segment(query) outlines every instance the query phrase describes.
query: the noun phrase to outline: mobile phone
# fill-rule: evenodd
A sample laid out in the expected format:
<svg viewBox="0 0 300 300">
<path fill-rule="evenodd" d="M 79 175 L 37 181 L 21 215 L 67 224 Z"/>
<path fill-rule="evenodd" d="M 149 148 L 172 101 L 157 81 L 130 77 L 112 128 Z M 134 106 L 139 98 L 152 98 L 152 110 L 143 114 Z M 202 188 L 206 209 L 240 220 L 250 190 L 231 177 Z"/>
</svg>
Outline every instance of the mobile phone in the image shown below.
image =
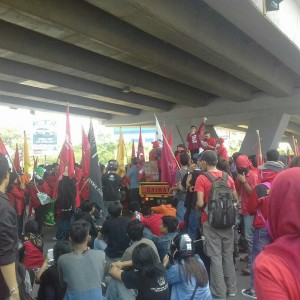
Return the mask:
<svg viewBox="0 0 300 300">
<path fill-rule="evenodd" d="M 54 249 L 48 249 L 47 256 L 50 261 L 54 261 L 53 250 Z"/>
</svg>

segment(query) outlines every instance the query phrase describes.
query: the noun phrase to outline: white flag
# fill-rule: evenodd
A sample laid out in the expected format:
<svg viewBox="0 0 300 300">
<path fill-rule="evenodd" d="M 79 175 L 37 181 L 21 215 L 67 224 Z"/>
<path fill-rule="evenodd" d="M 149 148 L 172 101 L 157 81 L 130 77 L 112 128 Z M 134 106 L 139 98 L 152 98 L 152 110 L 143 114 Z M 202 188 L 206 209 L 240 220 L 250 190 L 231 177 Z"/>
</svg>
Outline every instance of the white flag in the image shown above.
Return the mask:
<svg viewBox="0 0 300 300">
<path fill-rule="evenodd" d="M 155 114 L 154 117 L 155 115 L 156 125 L 155 140 L 158 141 L 162 142 L 163 140 L 163 136 L 161 128 L 157 118 Z"/>
</svg>

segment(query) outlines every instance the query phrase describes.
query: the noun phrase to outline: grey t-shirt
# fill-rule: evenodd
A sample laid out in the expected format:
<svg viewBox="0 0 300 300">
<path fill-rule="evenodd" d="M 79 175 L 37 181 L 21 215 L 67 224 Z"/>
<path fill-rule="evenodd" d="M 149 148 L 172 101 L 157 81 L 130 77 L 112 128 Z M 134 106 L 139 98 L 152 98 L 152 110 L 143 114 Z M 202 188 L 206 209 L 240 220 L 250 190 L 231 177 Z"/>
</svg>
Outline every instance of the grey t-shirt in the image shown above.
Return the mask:
<svg viewBox="0 0 300 300">
<path fill-rule="evenodd" d="M 104 274 L 105 266 L 105 253 L 100 250 L 88 250 L 83 253 L 73 252 L 63 255 L 59 258 L 58 263 L 59 278 L 62 285 L 66 287 L 67 291 L 76 292 L 84 292 L 96 289 L 101 287 L 101 282 Z"/>
<path fill-rule="evenodd" d="M 183 178 L 187 172 L 187 170 L 182 168 L 176 172 L 176 183 L 180 182 L 180 183 L 182 182 Z M 179 200 L 184 200 L 185 198 L 186 193 L 186 189 L 182 186 L 182 189 L 177 191 L 176 195 Z"/>
<path fill-rule="evenodd" d="M 154 243 L 154 242 L 147 238 L 145 238 L 143 237 L 140 241 L 136 241 L 131 244 L 131 246 L 126 249 L 121 259 L 121 261 L 127 261 L 132 259 L 132 254 L 135 247 L 143 243 L 148 245 L 153 249 L 159 259 L 159 255 L 156 247 Z"/>
</svg>

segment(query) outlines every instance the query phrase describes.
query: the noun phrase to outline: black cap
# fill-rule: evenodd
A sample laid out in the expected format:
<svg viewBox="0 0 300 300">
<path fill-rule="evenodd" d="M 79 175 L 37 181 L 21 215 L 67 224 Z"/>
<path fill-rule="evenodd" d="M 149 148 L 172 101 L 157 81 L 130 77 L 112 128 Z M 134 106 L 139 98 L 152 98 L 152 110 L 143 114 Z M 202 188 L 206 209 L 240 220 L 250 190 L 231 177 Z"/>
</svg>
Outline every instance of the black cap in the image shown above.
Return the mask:
<svg viewBox="0 0 300 300">
<path fill-rule="evenodd" d="M 205 151 L 204 150 L 201 160 L 206 162 L 209 165 L 215 166 L 216 165 L 218 161 L 218 157 L 215 151 L 209 150 Z"/>
</svg>

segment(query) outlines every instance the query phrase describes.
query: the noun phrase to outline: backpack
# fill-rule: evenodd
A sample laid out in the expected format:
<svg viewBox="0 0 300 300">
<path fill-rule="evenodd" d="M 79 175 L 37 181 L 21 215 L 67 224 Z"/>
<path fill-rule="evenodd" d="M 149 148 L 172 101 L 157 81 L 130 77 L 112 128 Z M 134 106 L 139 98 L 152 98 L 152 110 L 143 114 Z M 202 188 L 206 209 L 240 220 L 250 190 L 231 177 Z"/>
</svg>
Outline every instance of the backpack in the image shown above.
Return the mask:
<svg viewBox="0 0 300 300">
<path fill-rule="evenodd" d="M 216 178 L 211 174 L 209 172 L 205 172 L 203 175 L 207 177 L 211 181 L 212 185 L 210 192 L 209 199 L 208 203 L 206 207 L 206 211 L 208 215 L 208 221 L 211 226 L 216 229 L 226 229 L 230 228 L 235 225 L 236 217 L 236 211 L 234 205 L 234 199 L 232 191 L 230 187 L 227 182 L 228 178 L 228 173 L 222 172 L 222 178 Z"/>
</svg>

